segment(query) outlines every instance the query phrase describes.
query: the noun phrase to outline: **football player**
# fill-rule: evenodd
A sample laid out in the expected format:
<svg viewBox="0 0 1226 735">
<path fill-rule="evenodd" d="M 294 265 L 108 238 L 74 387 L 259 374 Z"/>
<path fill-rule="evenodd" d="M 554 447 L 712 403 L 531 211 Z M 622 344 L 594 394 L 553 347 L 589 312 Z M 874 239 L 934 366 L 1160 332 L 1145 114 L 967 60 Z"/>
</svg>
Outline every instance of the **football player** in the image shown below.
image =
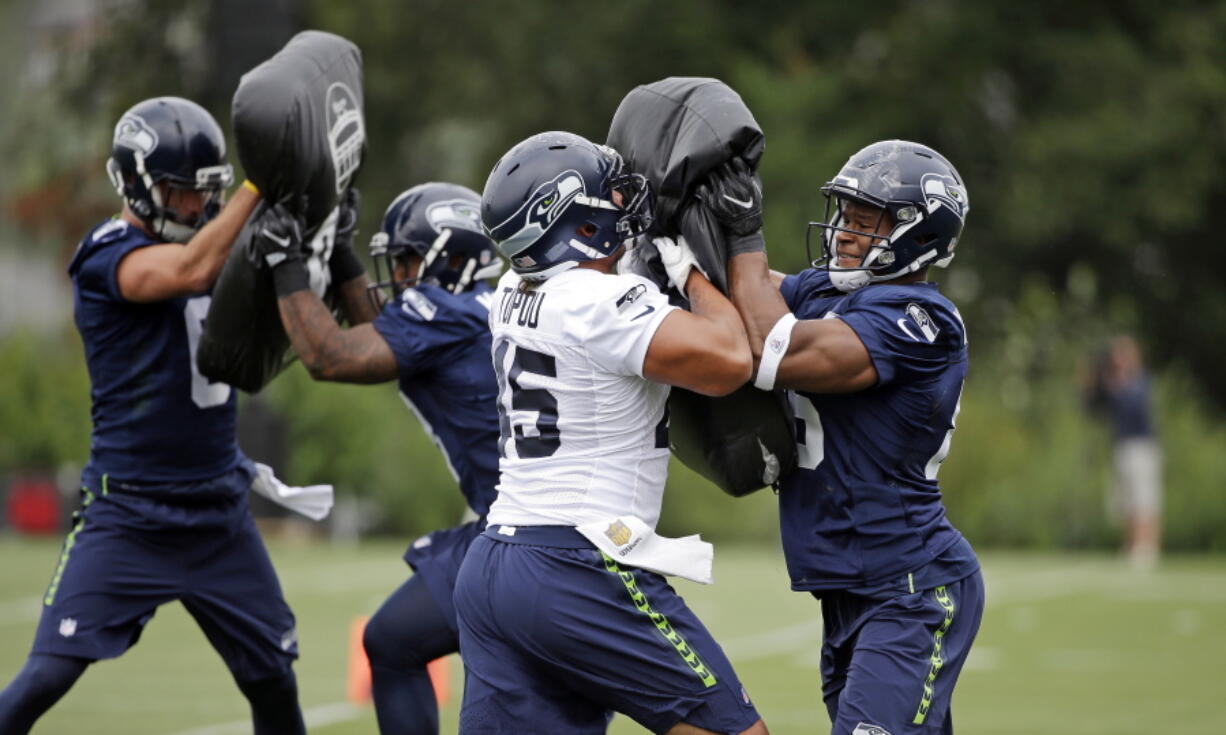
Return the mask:
<svg viewBox="0 0 1226 735">
<path fill-rule="evenodd" d="M 733 306 L 703 275 L 685 243 L 656 238 L 672 282 L 688 295 L 694 312 L 679 311 L 647 278 L 615 272 L 620 257 L 650 224 L 650 192 L 644 178 L 627 172 L 618 153 L 569 133 L 551 132 L 530 137 L 507 152 L 491 171 L 482 198 L 482 222 L 513 268 L 498 282 L 490 314 L 501 426 L 499 490 L 485 532 L 474 540 L 457 579 L 455 595 L 466 674 L 460 733 L 602 733 L 613 711 L 624 713 L 655 733 L 766 733 L 766 729 L 720 647 L 659 572 L 709 578 L 710 547 L 693 539 L 666 539 L 655 534 L 669 458 L 666 401 L 672 384 L 710 395 L 727 394 L 748 380 L 751 359 L 742 324 Z"/>
<path fill-rule="evenodd" d="M 388 278 L 374 287 L 390 289 L 393 298 L 377 312 L 347 314 L 356 326 L 342 330 L 325 304 L 309 289 L 298 222 L 281 207 L 274 207 L 256 228 L 265 232 L 258 245 L 272 269 L 282 321 L 299 357 L 315 380 L 376 384 L 399 379 L 400 394 L 439 446 L 476 520 L 416 539 L 404 556 L 416 573 L 388 598 L 367 624 L 363 641 L 372 669 L 372 691 L 380 731 L 386 735 L 438 733 L 437 701 L 426 667 L 431 660 L 460 650 L 452 594 L 459 565 L 473 538 L 481 532 L 497 483 L 499 429 L 488 319 L 491 289 L 484 279 L 501 274 L 502 264 L 480 224 L 480 198 L 468 188 L 448 183 L 425 183 L 405 191 L 390 204 L 370 247 L 378 274 L 385 265 Z"/>
<path fill-rule="evenodd" d="M 0 733 L 27 733 L 37 718 L 62 697 L 91 662 L 120 655 L 134 644 L 160 604 L 178 599 L 199 624 L 250 703 L 255 734 L 305 733 L 292 664 L 297 655 L 295 622 L 248 508 L 247 495 L 255 470 L 235 443 L 236 395 L 229 385 L 209 381 L 197 371 L 194 358 L 214 283 L 241 228 L 259 201 L 255 187 L 246 182 L 222 208 L 222 198 L 232 179 L 221 129 L 207 111 L 187 99 L 159 96 L 128 109 L 116 127 L 107 170 L 124 203 L 122 214 L 95 227 L 80 243 L 69 267 L 74 293 L 75 321 L 83 342 L 91 384 L 93 426 L 90 459 L 82 474 L 82 502 L 46 592 L 33 646 L 24 668 L 0 696 Z"/>
<path fill-rule="evenodd" d="M 700 195 L 717 214 L 731 239 L 730 283 L 733 299 L 745 321 L 757 364 L 755 383 L 760 389 L 788 388 L 796 416 L 799 468 L 782 479 L 779 495 L 782 541 L 793 588 L 820 598 L 825 635 L 822 652 L 823 693 L 835 735 L 951 733 L 950 697 L 980 623 L 984 600 L 983 583 L 973 548 L 947 519 L 936 478 L 949 451 L 967 367 L 967 335 L 957 308 L 927 279 L 929 267 L 951 261 L 969 209 L 966 186 L 952 164 L 933 149 L 908 141 L 877 142 L 854 154 L 822 190 L 827 200 L 826 218 L 809 226 L 820 235 L 824 256 L 813 268 L 789 277 L 769 271 L 761 232 L 761 189 L 742 161 L 716 172 Z"/>
</svg>

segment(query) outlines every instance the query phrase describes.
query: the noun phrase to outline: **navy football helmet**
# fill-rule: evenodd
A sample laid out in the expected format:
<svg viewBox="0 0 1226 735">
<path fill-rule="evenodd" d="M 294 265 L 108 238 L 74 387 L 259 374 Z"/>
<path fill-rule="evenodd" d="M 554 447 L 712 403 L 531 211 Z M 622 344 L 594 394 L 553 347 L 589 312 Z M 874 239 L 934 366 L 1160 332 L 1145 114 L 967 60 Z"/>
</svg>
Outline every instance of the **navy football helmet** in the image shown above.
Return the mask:
<svg viewBox="0 0 1226 735">
<path fill-rule="evenodd" d="M 171 242 L 185 242 L 220 210 L 221 193 L 233 182 L 232 168 L 225 160 L 225 140 L 219 125 L 206 110 L 192 101 L 177 97 L 157 97 L 140 102 L 124 113 L 115 128 L 111 158 L 107 161 L 107 171 L 111 181 L 132 212 L 154 233 Z M 190 216 L 170 208 L 167 202 L 169 187 L 207 192 L 207 200 L 202 212 Z"/>
<path fill-rule="evenodd" d="M 375 264 L 377 282 L 372 288 L 390 288 L 393 295 L 420 282 L 433 283 L 455 293 L 464 291 L 477 281 L 499 275 L 503 267 L 488 236 L 482 231 L 480 215 L 481 198 L 467 187 L 446 183 L 425 183 L 410 188 L 398 196 L 387 209 L 380 230 L 372 237 L 370 252 Z M 416 279 L 398 281 L 395 276 L 396 260 L 412 253 L 420 256 L 422 260 Z M 382 272 L 384 266 L 388 271 L 385 279 Z"/>
<path fill-rule="evenodd" d="M 568 132 L 539 133 L 517 144 L 500 159 L 491 172 L 484 188 L 481 213 L 485 228 L 515 271 L 530 280 L 543 280 L 585 261 L 612 256 L 626 241 L 646 232 L 651 223 L 651 190 L 645 177 L 629 172 L 618 152 Z M 613 202 L 615 190 L 622 196 L 621 207 Z"/>
<path fill-rule="evenodd" d="M 825 222 L 810 222 L 806 238 L 807 251 L 811 234 L 815 228 L 821 230 L 824 257 L 813 261 L 814 267 L 829 271 L 833 285 L 843 291 L 852 291 L 871 283 L 894 279 L 929 265 L 944 267 L 951 261 L 969 209 L 968 194 L 961 178 L 951 163 L 935 150 L 921 144 L 898 140 L 887 140 L 871 144 L 851 156 L 835 178 L 821 188 L 827 200 Z M 890 212 L 895 223 L 888 235 L 876 235 L 849 228 L 843 217 L 843 205 L 847 200 Z M 837 266 L 836 233 L 842 231 L 870 237 L 874 241 L 859 267 L 845 268 Z"/>
</svg>

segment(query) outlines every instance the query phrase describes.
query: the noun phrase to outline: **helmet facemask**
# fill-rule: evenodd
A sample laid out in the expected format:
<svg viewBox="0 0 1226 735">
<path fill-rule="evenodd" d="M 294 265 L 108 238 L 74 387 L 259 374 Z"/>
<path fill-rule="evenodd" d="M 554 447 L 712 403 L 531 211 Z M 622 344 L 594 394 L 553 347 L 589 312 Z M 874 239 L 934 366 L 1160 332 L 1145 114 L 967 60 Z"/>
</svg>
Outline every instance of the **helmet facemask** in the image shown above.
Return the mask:
<svg viewBox="0 0 1226 735">
<path fill-rule="evenodd" d="M 619 243 L 625 243 L 645 234 L 653 223 L 653 207 L 651 187 L 646 177 L 628 170 L 620 154 L 613 149 L 606 146 L 598 146 L 613 159 L 613 168 L 607 180 L 611 200 L 615 191 L 621 198 L 620 215 L 616 224 L 616 230 L 619 237 Z"/>
<path fill-rule="evenodd" d="M 371 301 L 377 309 L 383 304 L 378 292 L 385 291 L 393 298 L 397 298 L 402 290 L 414 284 L 408 280 L 401 281 L 396 279 L 397 263 L 398 258 L 408 255 L 410 251 L 399 248 L 393 253 L 389 246 L 390 239 L 387 233 L 381 231 L 373 234 L 369 249 L 374 268 L 374 282 L 367 287 Z"/>
<path fill-rule="evenodd" d="M 220 212 L 224 187 L 210 188 L 183 187 L 167 180 L 164 186 L 155 185 L 151 192 L 155 215 L 149 225 L 154 232 L 165 238 L 167 242 L 186 243 L 206 224 Z M 206 194 L 200 210 L 193 215 L 183 214 L 162 200 L 164 191 L 168 195 L 164 198 L 168 200 L 174 198 L 169 194 L 173 190 L 200 192 Z"/>
<path fill-rule="evenodd" d="M 135 149 L 131 152 L 137 175 L 125 179 L 119 164 L 112 158 L 107 161 L 107 173 L 118 194 L 122 197 L 131 212 L 153 233 L 167 242 L 185 243 L 220 212 L 223 192 L 233 182 L 233 169 L 228 163 L 196 169 L 194 181 L 168 174 L 154 175 L 147 170 L 142 152 Z M 198 212 L 190 215 L 178 211 L 169 205 L 172 190 L 203 192 L 207 195 Z"/>
<path fill-rule="evenodd" d="M 952 259 L 952 252 L 937 261 L 938 251 L 932 245 L 936 239 L 930 216 L 940 210 L 935 202 L 927 209 L 911 202 L 885 202 L 868 197 L 861 192 L 846 191 L 837 185 L 828 185 L 822 188 L 827 200 L 825 222 L 809 222 L 806 234 L 806 251 L 814 267 L 829 272 L 832 284 L 842 292 L 851 292 L 871 283 L 892 280 L 934 264 L 944 267 Z M 845 267 L 839 265 L 837 232 L 845 232 L 870 239 L 870 245 L 859 266 Z M 879 211 L 872 232 L 850 226 L 843 211 L 849 203 Z M 821 230 L 823 258 L 811 259 L 811 233 L 815 228 Z M 886 234 L 880 234 L 881 225 L 887 214 L 893 219 L 893 225 Z"/>
<path fill-rule="evenodd" d="M 809 222 L 806 231 L 806 253 L 814 267 L 828 271 L 833 285 L 843 292 L 853 291 L 871 283 L 882 270 L 887 270 L 895 259 L 891 245 L 894 227 L 889 234 L 880 234 L 883 222 L 890 212 L 888 207 L 857 197 L 850 197 L 825 189 L 826 205 L 824 222 Z M 869 239 L 869 246 L 858 266 L 847 267 L 839 265 L 838 235 L 842 231 L 856 236 Z M 849 204 L 878 210 L 871 231 L 852 226 L 844 211 Z M 811 251 L 811 239 L 814 228 L 821 230 L 822 258 L 813 259 Z"/>
<path fill-rule="evenodd" d="M 403 291 L 423 283 L 430 283 L 456 294 L 463 292 L 476 282 L 501 275 L 502 263 L 489 248 L 476 248 L 477 254 L 452 253 L 447 244 L 476 234 L 447 227 L 440 230 L 435 240 L 426 247 L 415 244 L 391 244 L 387 232 L 378 232 L 372 237 L 370 251 L 375 267 L 375 282 L 369 286 L 370 291 L 382 290 L 397 299 Z M 398 267 L 414 255 L 421 260 L 413 277 L 402 279 L 396 277 Z M 372 299 L 377 307 L 379 298 L 372 292 Z"/>
</svg>

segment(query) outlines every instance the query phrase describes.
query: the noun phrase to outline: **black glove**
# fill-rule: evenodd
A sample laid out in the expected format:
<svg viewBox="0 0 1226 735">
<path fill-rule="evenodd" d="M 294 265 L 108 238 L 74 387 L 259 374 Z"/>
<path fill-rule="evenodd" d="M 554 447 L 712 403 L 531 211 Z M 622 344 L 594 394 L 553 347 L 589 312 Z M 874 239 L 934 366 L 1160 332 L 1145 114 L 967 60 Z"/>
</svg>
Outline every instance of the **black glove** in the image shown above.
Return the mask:
<svg viewBox="0 0 1226 735">
<path fill-rule="evenodd" d="M 258 217 L 254 225 L 254 233 L 252 237 L 252 251 L 260 264 L 272 271 L 275 290 L 278 297 L 286 296 L 297 291 L 309 289 L 309 273 L 307 267 L 307 253 L 304 247 L 302 218 L 282 203 L 277 203 L 265 209 Z"/>
<path fill-rule="evenodd" d="M 729 257 L 750 252 L 764 252 L 765 246 L 762 231 L 762 192 L 760 182 L 743 159 L 735 158 L 710 173 L 706 181 L 697 191 L 697 196 L 713 214 L 728 236 Z"/>
<path fill-rule="evenodd" d="M 329 263 L 332 283 L 338 285 L 344 283 L 365 273 L 365 269 L 353 248 L 353 242 L 358 232 L 357 228 L 360 206 L 360 193 L 356 187 L 350 185 L 339 205 L 339 214 L 333 251 Z"/>
</svg>

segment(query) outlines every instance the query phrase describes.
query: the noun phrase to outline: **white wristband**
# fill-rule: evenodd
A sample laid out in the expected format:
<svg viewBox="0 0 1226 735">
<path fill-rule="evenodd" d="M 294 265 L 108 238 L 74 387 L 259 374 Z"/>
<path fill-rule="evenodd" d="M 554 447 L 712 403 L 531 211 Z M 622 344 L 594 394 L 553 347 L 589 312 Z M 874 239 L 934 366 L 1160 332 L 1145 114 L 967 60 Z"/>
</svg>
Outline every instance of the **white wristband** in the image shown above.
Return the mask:
<svg viewBox="0 0 1226 735">
<path fill-rule="evenodd" d="M 788 312 L 777 321 L 767 336 L 764 344 L 754 386 L 762 390 L 773 390 L 777 372 L 780 363 L 788 351 L 792 329 L 798 320 L 792 313 Z"/>
</svg>

